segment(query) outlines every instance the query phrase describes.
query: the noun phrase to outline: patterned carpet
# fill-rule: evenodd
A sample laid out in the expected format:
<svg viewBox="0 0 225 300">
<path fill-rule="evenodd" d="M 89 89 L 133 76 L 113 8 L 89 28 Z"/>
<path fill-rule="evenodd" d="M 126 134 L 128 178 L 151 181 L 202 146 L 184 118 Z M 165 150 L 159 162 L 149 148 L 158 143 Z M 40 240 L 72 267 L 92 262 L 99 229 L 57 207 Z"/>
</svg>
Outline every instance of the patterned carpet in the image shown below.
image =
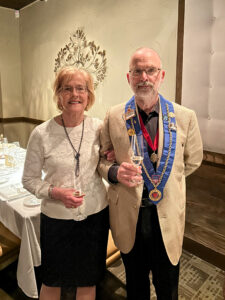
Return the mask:
<svg viewBox="0 0 225 300">
<path fill-rule="evenodd" d="M 181 259 L 180 275 L 179 288 L 179 300 L 224 300 L 223 295 L 223 285 L 225 276 L 225 272 L 218 268 L 185 251 L 184 250 Z M 121 259 L 107 269 L 125 284 L 125 273 L 123 264 Z M 151 300 L 157 300 L 155 293 L 154 288 L 151 283 Z M 120 296 L 125 296 L 125 291 L 121 286 L 117 292 Z"/>
</svg>

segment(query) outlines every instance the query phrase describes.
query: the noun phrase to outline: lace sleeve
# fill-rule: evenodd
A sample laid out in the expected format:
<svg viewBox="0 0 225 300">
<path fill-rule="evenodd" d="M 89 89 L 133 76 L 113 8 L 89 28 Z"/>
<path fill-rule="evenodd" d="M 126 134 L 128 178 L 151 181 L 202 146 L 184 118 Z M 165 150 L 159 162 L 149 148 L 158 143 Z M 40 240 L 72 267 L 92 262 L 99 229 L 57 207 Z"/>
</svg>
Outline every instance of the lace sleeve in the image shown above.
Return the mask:
<svg viewBox="0 0 225 300">
<path fill-rule="evenodd" d="M 33 194 L 38 198 L 48 198 L 48 191 L 50 184 L 42 179 L 42 171 L 44 162 L 44 158 L 43 143 L 41 135 L 36 127 L 32 133 L 29 140 L 27 150 L 23 174 L 22 181 L 24 188 Z"/>
</svg>

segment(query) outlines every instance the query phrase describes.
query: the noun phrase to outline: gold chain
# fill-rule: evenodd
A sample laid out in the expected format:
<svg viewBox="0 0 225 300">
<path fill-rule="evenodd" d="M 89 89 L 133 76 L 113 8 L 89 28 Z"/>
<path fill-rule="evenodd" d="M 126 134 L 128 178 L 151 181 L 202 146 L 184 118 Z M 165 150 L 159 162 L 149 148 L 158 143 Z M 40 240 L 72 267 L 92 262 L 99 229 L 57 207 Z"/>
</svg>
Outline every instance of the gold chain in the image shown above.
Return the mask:
<svg viewBox="0 0 225 300">
<path fill-rule="evenodd" d="M 168 163 L 171 152 L 172 144 L 172 135 L 170 125 L 170 120 L 168 104 L 166 104 L 167 115 L 169 124 L 169 148 L 168 153 L 164 167 L 159 179 L 157 183 L 155 184 L 149 175 L 145 166 L 143 162 L 141 163 L 144 170 L 148 178 L 154 187 L 155 188 L 157 188 L 160 183 L 161 183 L 163 176 L 164 175 L 167 168 Z M 137 149 L 140 156 L 140 151 L 139 146 L 136 139 L 136 141 Z M 135 130 L 133 122 L 133 119 L 131 119 L 132 128 Z"/>
</svg>

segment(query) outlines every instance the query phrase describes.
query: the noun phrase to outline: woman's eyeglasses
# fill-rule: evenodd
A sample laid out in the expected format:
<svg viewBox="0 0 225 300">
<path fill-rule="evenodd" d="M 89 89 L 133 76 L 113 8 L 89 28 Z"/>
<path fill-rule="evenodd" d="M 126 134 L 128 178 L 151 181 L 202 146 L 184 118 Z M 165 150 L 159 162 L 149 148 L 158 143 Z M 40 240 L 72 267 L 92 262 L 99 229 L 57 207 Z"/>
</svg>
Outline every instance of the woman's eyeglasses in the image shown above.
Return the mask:
<svg viewBox="0 0 225 300">
<path fill-rule="evenodd" d="M 65 86 L 61 88 L 61 92 L 63 92 L 65 94 L 72 94 L 75 88 L 75 91 L 79 94 L 83 94 L 87 92 L 88 90 L 86 86 Z"/>
</svg>

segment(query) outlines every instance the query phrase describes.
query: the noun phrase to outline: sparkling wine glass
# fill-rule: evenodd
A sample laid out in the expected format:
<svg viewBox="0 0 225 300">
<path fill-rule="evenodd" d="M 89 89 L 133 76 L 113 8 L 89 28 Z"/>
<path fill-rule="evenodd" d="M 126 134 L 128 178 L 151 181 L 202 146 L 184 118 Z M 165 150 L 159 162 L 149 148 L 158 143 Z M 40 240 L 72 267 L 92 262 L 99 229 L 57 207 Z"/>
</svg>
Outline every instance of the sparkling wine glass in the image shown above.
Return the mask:
<svg viewBox="0 0 225 300">
<path fill-rule="evenodd" d="M 136 135 L 136 134 L 131 136 L 131 140 L 132 156 L 132 162 L 137 166 L 139 166 L 143 160 L 144 156 L 143 140 L 143 136 L 141 135 Z"/>
<path fill-rule="evenodd" d="M 84 211 L 85 211 L 85 198 L 82 199 L 84 199 L 82 205 L 81 205 L 76 208 L 72 208 L 73 212 L 73 219 L 77 221 L 81 221 L 87 218 L 87 217 Z M 84 193 L 82 192 L 82 188 L 80 183 L 76 183 L 75 188 L 74 196 L 77 197 L 84 197 Z"/>
<path fill-rule="evenodd" d="M 140 166 L 143 160 L 144 156 L 143 135 L 136 135 L 136 134 L 131 136 L 131 142 L 132 154 L 132 158 L 131 158 L 133 163 L 136 167 Z M 131 180 L 134 182 L 136 182 L 139 184 L 143 181 L 138 181 L 138 182 L 135 180 Z"/>
</svg>

